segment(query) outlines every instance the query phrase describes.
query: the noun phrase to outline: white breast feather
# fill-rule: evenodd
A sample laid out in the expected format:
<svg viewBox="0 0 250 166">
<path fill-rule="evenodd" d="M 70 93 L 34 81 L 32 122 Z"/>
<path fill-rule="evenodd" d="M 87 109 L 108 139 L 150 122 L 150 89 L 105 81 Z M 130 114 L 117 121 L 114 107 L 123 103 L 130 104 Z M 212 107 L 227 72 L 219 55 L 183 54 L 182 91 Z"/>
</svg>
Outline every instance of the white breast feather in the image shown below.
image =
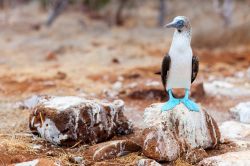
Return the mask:
<svg viewBox="0 0 250 166">
<path fill-rule="evenodd" d="M 169 51 L 169 55 L 171 58 L 171 64 L 167 80 L 167 91 L 168 89 L 177 88 L 181 88 L 190 89 L 191 83 L 192 62 L 192 50 L 190 44 L 190 34 L 180 33 L 176 31 L 174 34 L 173 40 Z"/>
</svg>

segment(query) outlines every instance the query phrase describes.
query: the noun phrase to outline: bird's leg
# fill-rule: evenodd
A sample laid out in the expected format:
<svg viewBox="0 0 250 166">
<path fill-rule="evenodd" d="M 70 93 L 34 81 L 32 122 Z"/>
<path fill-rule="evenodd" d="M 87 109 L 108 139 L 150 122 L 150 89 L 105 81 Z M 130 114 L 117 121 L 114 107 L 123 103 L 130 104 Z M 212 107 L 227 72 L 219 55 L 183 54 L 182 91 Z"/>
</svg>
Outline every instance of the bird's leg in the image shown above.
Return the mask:
<svg viewBox="0 0 250 166">
<path fill-rule="evenodd" d="M 181 101 L 181 103 L 182 103 L 191 111 L 199 112 L 200 109 L 199 108 L 197 104 L 191 100 L 189 98 L 189 91 L 187 88 L 185 91 L 185 97 L 179 101 Z"/>
<path fill-rule="evenodd" d="M 171 110 L 172 109 L 181 102 L 180 101 L 180 100 L 173 97 L 172 92 L 172 91 L 170 88 L 168 91 L 169 96 L 169 100 L 162 106 L 162 112 L 165 111 Z"/>
</svg>

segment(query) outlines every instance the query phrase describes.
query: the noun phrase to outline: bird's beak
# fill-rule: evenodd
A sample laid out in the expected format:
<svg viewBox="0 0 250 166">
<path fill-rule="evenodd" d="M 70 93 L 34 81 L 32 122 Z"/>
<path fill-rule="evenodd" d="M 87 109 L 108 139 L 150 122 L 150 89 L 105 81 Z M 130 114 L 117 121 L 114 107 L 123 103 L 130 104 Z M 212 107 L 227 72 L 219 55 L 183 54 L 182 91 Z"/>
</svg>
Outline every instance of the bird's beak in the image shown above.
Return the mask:
<svg viewBox="0 0 250 166">
<path fill-rule="evenodd" d="M 169 23 L 163 26 L 166 28 L 175 28 L 176 26 L 176 22 L 173 21 Z"/>
</svg>

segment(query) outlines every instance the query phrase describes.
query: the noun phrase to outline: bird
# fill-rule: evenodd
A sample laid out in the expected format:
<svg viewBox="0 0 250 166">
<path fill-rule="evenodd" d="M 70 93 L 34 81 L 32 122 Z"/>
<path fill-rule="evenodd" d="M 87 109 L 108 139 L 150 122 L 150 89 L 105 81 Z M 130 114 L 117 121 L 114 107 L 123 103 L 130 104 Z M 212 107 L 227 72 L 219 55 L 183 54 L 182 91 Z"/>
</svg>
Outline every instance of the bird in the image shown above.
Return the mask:
<svg viewBox="0 0 250 166">
<path fill-rule="evenodd" d="M 169 23 L 163 27 L 170 28 L 175 28 L 171 45 L 168 53 L 164 57 L 162 61 L 161 72 L 161 78 L 164 90 L 166 90 L 169 96 L 169 100 L 165 103 L 164 103 L 162 107 L 162 111 L 166 111 L 171 110 L 178 104 L 182 103 L 191 111 L 199 112 L 199 106 L 193 101 L 189 97 L 190 89 L 192 84 L 196 78 L 199 70 L 199 60 L 197 56 L 193 55 L 191 44 L 191 38 L 192 32 L 191 25 L 189 19 L 185 16 L 177 16 Z M 182 98 L 175 98 L 173 95 L 173 89 L 181 89 L 185 90 L 185 96 Z"/>
</svg>

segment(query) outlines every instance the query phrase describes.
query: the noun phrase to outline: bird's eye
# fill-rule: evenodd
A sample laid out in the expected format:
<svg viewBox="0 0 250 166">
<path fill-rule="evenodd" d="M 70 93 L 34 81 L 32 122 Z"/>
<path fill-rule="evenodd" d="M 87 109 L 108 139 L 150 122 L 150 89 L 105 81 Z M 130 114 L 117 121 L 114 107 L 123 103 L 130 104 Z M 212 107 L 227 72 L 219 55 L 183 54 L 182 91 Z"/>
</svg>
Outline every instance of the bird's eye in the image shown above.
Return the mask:
<svg viewBox="0 0 250 166">
<path fill-rule="evenodd" d="M 184 21 L 183 20 L 179 20 L 178 22 L 177 20 L 176 27 L 176 28 L 180 29 L 184 27 Z"/>
</svg>

